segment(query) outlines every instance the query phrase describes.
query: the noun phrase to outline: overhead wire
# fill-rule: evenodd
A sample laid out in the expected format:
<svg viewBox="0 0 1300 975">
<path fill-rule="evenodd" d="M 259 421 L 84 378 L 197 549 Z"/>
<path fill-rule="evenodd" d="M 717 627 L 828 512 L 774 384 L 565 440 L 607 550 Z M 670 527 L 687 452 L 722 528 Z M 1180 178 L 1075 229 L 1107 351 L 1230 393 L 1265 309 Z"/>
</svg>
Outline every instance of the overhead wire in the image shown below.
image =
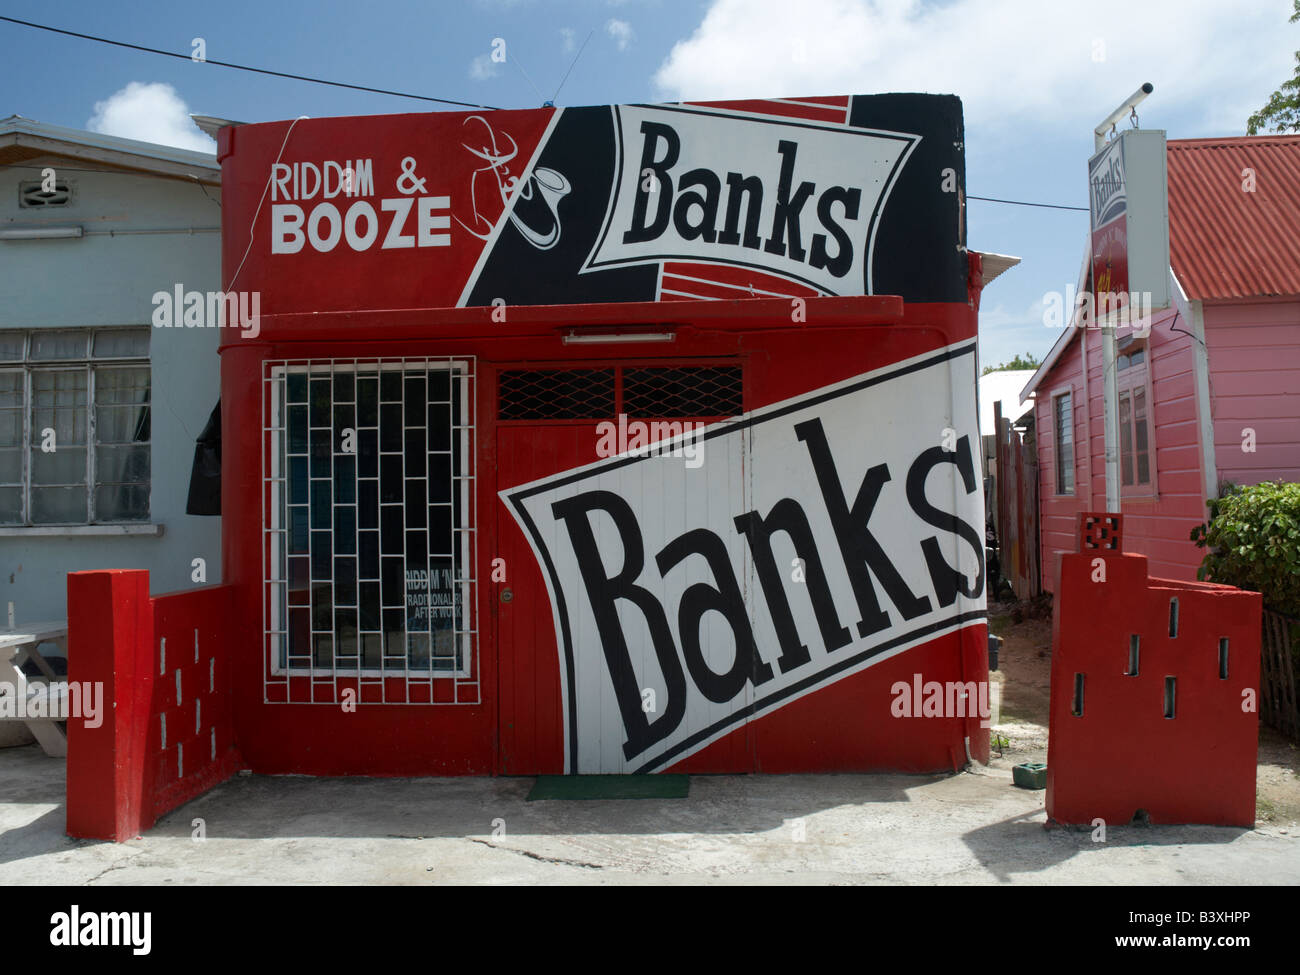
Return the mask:
<svg viewBox="0 0 1300 975">
<path fill-rule="evenodd" d="M 204 63 L 232 69 L 335 87 L 462 107 L 490 110 L 498 110 L 496 106 L 487 105 L 341 82 L 206 58 L 195 63 Z M 138 51 L 190 61 L 195 61 L 193 55 L 164 50 L 51 26 L 0 15 L 0 20 L 18 25 Z"/>
</svg>

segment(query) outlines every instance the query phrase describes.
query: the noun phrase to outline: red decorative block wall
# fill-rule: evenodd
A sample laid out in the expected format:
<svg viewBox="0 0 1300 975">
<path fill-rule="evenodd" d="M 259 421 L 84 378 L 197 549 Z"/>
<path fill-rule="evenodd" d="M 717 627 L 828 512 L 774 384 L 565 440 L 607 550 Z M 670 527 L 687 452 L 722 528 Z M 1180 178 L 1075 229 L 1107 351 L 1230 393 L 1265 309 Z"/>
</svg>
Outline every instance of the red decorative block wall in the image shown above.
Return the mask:
<svg viewBox="0 0 1300 975">
<path fill-rule="evenodd" d="M 1148 578 L 1146 557 L 1122 553 L 1122 521 L 1115 515 L 1081 514 L 1079 528 L 1080 552 L 1061 557 L 1055 603 L 1046 807 L 1049 819 L 1064 824 L 1128 824 L 1140 810 L 1153 822 L 1252 826 L 1255 818 L 1261 595 L 1226 586 Z"/>
<path fill-rule="evenodd" d="M 233 774 L 240 764 L 234 745 L 230 682 L 227 667 L 231 613 L 229 587 L 217 586 L 150 598 L 147 572 L 137 569 L 69 573 L 69 681 L 103 682 L 104 715 L 97 728 L 75 715 L 68 720 L 67 797 L 67 831 L 70 836 L 124 841 L 140 834 L 162 816 Z"/>
</svg>

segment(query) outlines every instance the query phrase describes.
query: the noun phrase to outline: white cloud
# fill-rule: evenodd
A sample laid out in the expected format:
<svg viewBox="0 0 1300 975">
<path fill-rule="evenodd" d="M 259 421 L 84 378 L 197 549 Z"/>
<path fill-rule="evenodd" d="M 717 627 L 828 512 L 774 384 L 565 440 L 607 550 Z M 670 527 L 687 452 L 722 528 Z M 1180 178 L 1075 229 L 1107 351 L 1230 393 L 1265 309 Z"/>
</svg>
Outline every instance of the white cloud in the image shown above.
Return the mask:
<svg viewBox="0 0 1300 975">
<path fill-rule="evenodd" d="M 215 151 L 215 142 L 195 126 L 189 115 L 189 109 L 170 84 L 131 82 L 124 88 L 94 105 L 93 114 L 86 126 L 90 131 L 113 136 L 155 143 L 184 149 L 211 153 Z"/>
<path fill-rule="evenodd" d="M 575 40 L 575 31 L 571 28 L 566 27 L 558 29 L 562 40 L 562 53 L 567 54 L 573 53 L 576 47 Z"/>
<path fill-rule="evenodd" d="M 630 44 L 633 37 L 633 32 L 631 26 L 627 21 L 616 19 L 610 19 L 606 24 L 606 29 L 608 33 L 614 40 L 619 51 L 625 51 Z"/>
<path fill-rule="evenodd" d="M 469 72 L 470 78 L 477 81 L 487 80 L 497 75 L 499 64 L 493 61 L 490 54 L 485 53 L 477 56 L 470 61 Z"/>
<path fill-rule="evenodd" d="M 895 0 L 714 0 L 692 36 L 676 44 L 655 76 L 661 96 L 671 100 L 910 91 L 953 93 L 963 98 L 967 117 L 983 124 L 1084 126 L 1085 133 L 1103 114 L 1147 80 L 1156 88 L 1145 110 L 1156 116 L 1182 110 L 1200 127 L 1244 131 L 1244 118 L 1289 76 L 1300 32 L 1289 30 L 1279 4 L 1228 4 L 1206 0 L 1094 0 L 1086 4 L 1043 3 L 1039 0 L 954 0 L 941 4 Z"/>
</svg>

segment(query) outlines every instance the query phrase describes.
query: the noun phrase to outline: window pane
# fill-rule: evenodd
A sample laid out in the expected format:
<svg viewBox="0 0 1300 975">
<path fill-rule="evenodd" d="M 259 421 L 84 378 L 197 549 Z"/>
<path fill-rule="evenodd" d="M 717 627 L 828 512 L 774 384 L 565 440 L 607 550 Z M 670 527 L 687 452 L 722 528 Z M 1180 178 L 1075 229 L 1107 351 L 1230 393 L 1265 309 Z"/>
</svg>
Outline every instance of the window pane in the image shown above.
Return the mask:
<svg viewBox="0 0 1300 975">
<path fill-rule="evenodd" d="M 21 408 L 23 404 L 23 373 L 17 369 L 0 372 L 0 407 L 16 407 Z"/>
<path fill-rule="evenodd" d="M 146 357 L 149 352 L 150 329 L 145 328 L 140 329 L 119 329 L 96 331 L 93 340 L 93 355 L 97 357 Z"/>
<path fill-rule="evenodd" d="M 0 487 L 0 524 L 13 525 L 22 523 L 22 487 Z"/>
<path fill-rule="evenodd" d="M 0 332 L 0 361 L 22 361 L 25 335 L 22 331 L 4 330 Z"/>
<path fill-rule="evenodd" d="M 1129 394 L 1125 392 L 1118 396 L 1120 443 L 1120 451 L 1122 474 L 1122 485 L 1133 485 L 1133 455 L 1132 422 Z"/>
<path fill-rule="evenodd" d="M 142 407 L 100 407 L 96 409 L 96 442 L 102 444 L 116 444 L 147 443 L 150 438 L 150 412 L 148 406 Z"/>
<path fill-rule="evenodd" d="M 32 333 L 29 357 L 34 360 L 69 359 L 80 359 L 86 357 L 88 332 L 84 330 L 61 330 L 57 331 L 38 331 Z"/>
<path fill-rule="evenodd" d="M 148 519 L 149 486 L 145 484 L 101 484 L 97 486 L 95 496 L 95 512 L 97 521 L 105 522 L 126 521 L 142 521 Z"/>
<path fill-rule="evenodd" d="M 149 402 L 150 373 L 148 367 L 136 367 L 116 368 L 98 367 L 96 371 L 96 392 L 95 401 L 97 405 L 137 405 Z"/>
<path fill-rule="evenodd" d="M 23 417 L 25 412 L 23 374 L 18 371 L 0 372 L 0 445 L 20 445 L 22 441 Z"/>
<path fill-rule="evenodd" d="M 1135 433 L 1136 473 L 1137 483 L 1144 484 L 1150 484 L 1150 475 L 1145 388 L 1134 390 L 1133 396 L 1135 423 Z"/>
<path fill-rule="evenodd" d="M 0 446 L 21 444 L 22 438 L 22 413 L 17 409 L 0 409 Z"/>
<path fill-rule="evenodd" d="M 32 370 L 33 393 L 31 442 L 37 449 L 45 437 L 44 431 L 52 428 L 55 432 L 55 447 L 61 449 L 67 445 L 85 446 L 87 433 L 86 416 L 87 392 L 87 376 L 84 370 Z"/>
<path fill-rule="evenodd" d="M 1142 364 L 1144 360 L 1144 350 L 1140 348 L 1133 351 L 1129 356 L 1130 365 L 1135 366 Z"/>
<path fill-rule="evenodd" d="M 37 448 L 33 448 L 31 460 L 32 483 L 46 485 L 85 485 L 87 476 L 86 465 L 86 449 L 82 447 L 60 447 L 56 450 L 47 453 Z"/>
<path fill-rule="evenodd" d="M 101 446 L 96 448 L 95 457 L 96 466 L 95 471 L 97 484 L 130 483 L 148 484 L 150 475 L 150 452 L 148 446 L 136 444 Z"/>
<path fill-rule="evenodd" d="M 31 494 L 32 523 L 37 524 L 86 524 L 87 492 L 85 486 L 80 487 L 33 487 Z"/>
<path fill-rule="evenodd" d="M 23 451 L 21 446 L 15 449 L 0 449 L 0 483 L 13 484 L 20 484 L 22 480 L 22 469 Z"/>
</svg>

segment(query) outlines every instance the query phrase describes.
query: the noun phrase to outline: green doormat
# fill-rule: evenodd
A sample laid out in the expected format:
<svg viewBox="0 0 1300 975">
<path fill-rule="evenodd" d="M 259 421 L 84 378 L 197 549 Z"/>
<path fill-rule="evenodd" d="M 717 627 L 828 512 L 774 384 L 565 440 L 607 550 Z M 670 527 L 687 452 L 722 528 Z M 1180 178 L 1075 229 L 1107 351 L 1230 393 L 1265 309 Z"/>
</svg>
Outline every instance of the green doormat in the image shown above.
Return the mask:
<svg viewBox="0 0 1300 975">
<path fill-rule="evenodd" d="M 585 800 L 618 799 L 687 798 L 689 790 L 689 776 L 682 774 L 644 774 L 628 775 L 607 774 L 603 775 L 539 775 L 526 800 Z"/>
</svg>

